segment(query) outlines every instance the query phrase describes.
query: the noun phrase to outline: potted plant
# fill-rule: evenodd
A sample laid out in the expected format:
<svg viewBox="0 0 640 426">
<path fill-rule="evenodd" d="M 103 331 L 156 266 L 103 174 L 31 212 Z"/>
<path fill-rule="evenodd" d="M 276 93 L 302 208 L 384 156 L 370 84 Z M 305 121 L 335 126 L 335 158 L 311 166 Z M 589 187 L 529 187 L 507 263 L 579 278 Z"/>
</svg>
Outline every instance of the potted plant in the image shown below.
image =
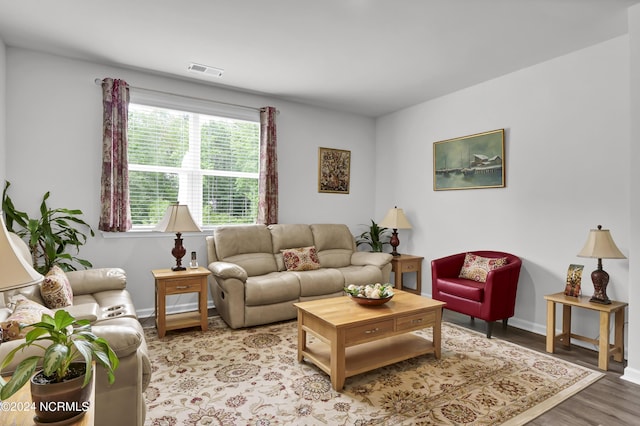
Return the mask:
<svg viewBox="0 0 640 426">
<path fill-rule="evenodd" d="M 358 247 L 363 244 L 367 244 L 371 247 L 371 251 L 376 252 L 382 252 L 385 245 L 389 244 L 389 240 L 385 241 L 383 240 L 388 237 L 388 228 L 381 227 L 372 220 L 368 231 L 363 232 L 363 233 L 356 237 L 356 243 Z"/>
<path fill-rule="evenodd" d="M 77 320 L 66 310 L 62 309 L 55 312 L 54 316 L 43 314 L 40 322 L 20 326 L 31 328 L 25 337 L 25 341 L 8 353 L 0 366 L 0 371 L 10 364 L 17 352 L 31 346 L 42 348 L 43 354 L 28 357 L 21 361 L 8 382 L 0 378 L 0 399 L 5 400 L 19 390 L 31 377 L 31 392 L 36 415 L 41 423 L 62 421 L 83 414 L 87 410 L 91 389 L 85 386 L 91 381 L 95 364 L 102 365 L 107 373 L 110 385 L 115 381 L 114 371 L 118 368 L 119 360 L 106 340 L 93 334 L 88 320 Z M 36 367 L 41 363 L 42 369 L 35 374 Z M 45 341 L 51 342 L 48 346 Z"/>
<path fill-rule="evenodd" d="M 79 253 L 79 247 L 86 243 L 87 238 L 86 231 L 92 236 L 96 235 L 91 227 L 78 216 L 82 215 L 82 210 L 60 208 L 52 209 L 46 203 L 50 195 L 49 191 L 44 195 L 40 207 L 40 218 L 30 218 L 27 213 L 17 210 L 7 192 L 11 182 L 6 181 L 3 193 L 2 206 L 6 219 L 6 226 L 9 231 L 15 233 L 26 240 L 33 257 L 33 267 L 42 274 L 46 274 L 55 263 L 66 272 L 78 269 L 73 263 L 77 263 L 88 269 L 93 265 L 88 261 L 68 253 L 68 248 L 75 248 L 75 252 Z"/>
</svg>

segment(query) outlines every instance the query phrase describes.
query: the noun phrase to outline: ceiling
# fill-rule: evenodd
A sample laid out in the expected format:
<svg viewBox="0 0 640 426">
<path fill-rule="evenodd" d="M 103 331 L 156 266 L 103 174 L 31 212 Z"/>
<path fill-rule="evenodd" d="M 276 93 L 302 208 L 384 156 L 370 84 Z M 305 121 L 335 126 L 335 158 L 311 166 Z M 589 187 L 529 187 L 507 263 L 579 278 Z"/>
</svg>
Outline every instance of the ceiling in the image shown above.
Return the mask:
<svg viewBox="0 0 640 426">
<path fill-rule="evenodd" d="M 153 72 L 374 117 L 401 109 L 627 33 L 627 8 L 640 0 L 196 0 L 111 0 L 107 2 L 80 0 L 0 0 L 0 36 L 6 45 L 38 50 L 58 55 Z M 190 73 L 187 68 L 191 62 L 225 69 L 221 78 Z"/>
</svg>

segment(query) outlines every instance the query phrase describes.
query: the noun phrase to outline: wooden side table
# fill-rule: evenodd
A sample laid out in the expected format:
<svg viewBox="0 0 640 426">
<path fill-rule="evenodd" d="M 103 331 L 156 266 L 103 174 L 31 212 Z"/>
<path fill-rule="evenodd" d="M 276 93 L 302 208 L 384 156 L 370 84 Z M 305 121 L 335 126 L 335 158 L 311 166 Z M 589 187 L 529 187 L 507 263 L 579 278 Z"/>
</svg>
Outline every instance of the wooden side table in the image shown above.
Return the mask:
<svg viewBox="0 0 640 426">
<path fill-rule="evenodd" d="M 615 361 L 622 362 L 624 355 L 624 336 L 623 332 L 624 326 L 625 308 L 628 304 L 624 302 L 613 301 L 609 305 L 589 302 L 590 297 L 586 296 L 572 297 L 562 292 L 543 296 L 547 301 L 547 319 L 546 350 L 550 353 L 554 352 L 556 339 L 560 339 L 566 348 L 570 347 L 571 338 L 597 345 L 599 349 L 598 362 L 598 368 L 604 370 L 608 369 L 609 358 L 613 355 Z M 571 333 L 571 307 L 576 307 L 599 312 L 600 317 L 599 326 L 599 339 L 594 339 Z M 562 304 L 563 309 L 562 328 L 562 333 L 556 335 L 556 303 Z M 615 314 L 614 345 L 609 344 L 610 336 L 609 328 L 611 314 Z"/>
<path fill-rule="evenodd" d="M 207 302 L 208 302 L 208 287 L 207 278 L 210 272 L 207 268 L 201 267 L 196 268 L 188 268 L 183 271 L 173 271 L 170 269 L 165 269 L 151 270 L 155 280 L 156 325 L 160 339 L 164 337 L 167 330 L 172 330 L 196 326 L 200 326 L 202 331 L 206 331 L 208 327 Z M 184 312 L 173 314 L 166 314 L 166 296 L 185 293 L 198 293 L 199 307 L 197 311 Z"/>
<path fill-rule="evenodd" d="M 423 257 L 405 254 L 401 254 L 398 256 L 393 256 L 392 261 L 391 259 L 392 270 L 395 274 L 394 279 L 395 288 L 420 295 L 421 293 L 422 265 Z M 403 286 L 403 273 L 407 273 L 410 272 L 416 272 L 416 289 L 408 288 Z"/>
</svg>

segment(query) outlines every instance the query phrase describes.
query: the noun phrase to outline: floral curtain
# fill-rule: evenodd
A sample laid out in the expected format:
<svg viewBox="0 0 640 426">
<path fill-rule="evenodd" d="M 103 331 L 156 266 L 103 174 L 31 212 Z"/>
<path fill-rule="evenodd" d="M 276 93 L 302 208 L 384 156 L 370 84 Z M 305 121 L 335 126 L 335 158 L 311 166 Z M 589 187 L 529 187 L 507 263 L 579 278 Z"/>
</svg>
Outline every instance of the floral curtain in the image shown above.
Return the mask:
<svg viewBox="0 0 640 426">
<path fill-rule="evenodd" d="M 127 151 L 127 128 L 129 97 L 129 85 L 123 80 L 106 78 L 102 80 L 103 104 L 103 139 L 102 162 L 101 195 L 101 209 L 99 223 L 99 230 L 110 232 L 123 232 L 132 228 L 129 198 L 129 185 Z"/>
<path fill-rule="evenodd" d="M 275 120 L 277 112 L 274 107 L 265 107 L 260 109 L 260 121 L 261 125 L 260 142 L 259 195 L 258 215 L 257 222 L 266 225 L 278 223 L 278 183 L 277 160 L 277 141 L 276 124 Z"/>
</svg>

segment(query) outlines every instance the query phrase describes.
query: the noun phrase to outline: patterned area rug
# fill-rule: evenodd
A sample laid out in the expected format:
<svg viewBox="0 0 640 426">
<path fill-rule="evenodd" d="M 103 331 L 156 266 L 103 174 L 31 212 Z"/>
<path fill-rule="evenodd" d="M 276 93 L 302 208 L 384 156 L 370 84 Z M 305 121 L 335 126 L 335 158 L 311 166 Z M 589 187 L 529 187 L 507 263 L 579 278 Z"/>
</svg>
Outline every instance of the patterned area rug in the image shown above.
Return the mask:
<svg viewBox="0 0 640 426">
<path fill-rule="evenodd" d="M 438 361 L 431 355 L 425 355 L 347 379 L 342 393 L 333 390 L 328 376 L 310 363 L 297 361 L 297 322 L 293 321 L 233 331 L 217 316 L 210 320 L 209 331 L 190 330 L 169 332 L 164 339 L 158 339 L 156 329 L 146 329 L 146 333 L 153 369 L 152 381 L 146 392 L 148 408 L 146 425 L 364 425 L 521 425 L 541 414 L 600 378 L 603 374 L 495 338 L 487 339 L 484 335 L 444 322 L 442 356 Z M 430 329 L 416 333 L 431 338 Z"/>
</svg>

